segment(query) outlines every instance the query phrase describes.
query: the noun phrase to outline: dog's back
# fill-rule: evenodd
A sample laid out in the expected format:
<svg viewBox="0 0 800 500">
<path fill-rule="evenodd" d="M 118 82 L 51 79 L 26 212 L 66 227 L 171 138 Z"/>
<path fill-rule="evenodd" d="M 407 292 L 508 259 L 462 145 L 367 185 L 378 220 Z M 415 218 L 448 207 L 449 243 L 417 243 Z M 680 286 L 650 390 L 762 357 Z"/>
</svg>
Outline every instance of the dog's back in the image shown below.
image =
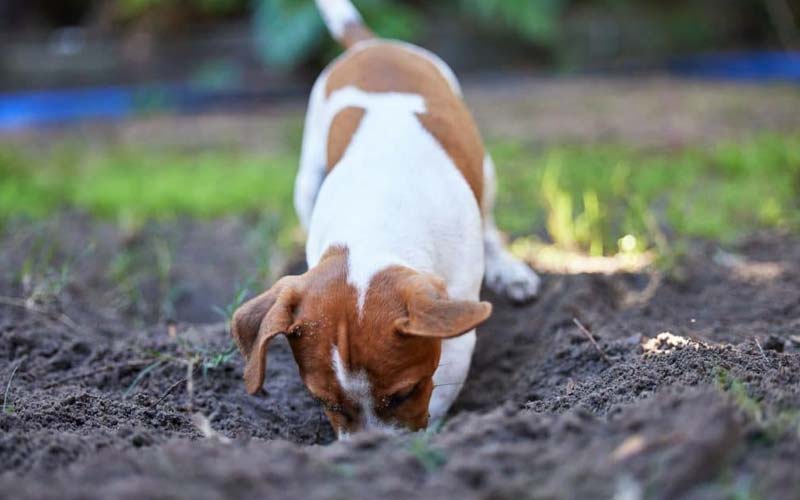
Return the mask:
<svg viewBox="0 0 800 500">
<path fill-rule="evenodd" d="M 359 42 L 329 68 L 325 85 L 325 96 L 329 97 L 338 90 L 348 87 L 354 87 L 368 93 L 398 93 L 421 96 L 425 104 L 425 111 L 416 115 L 421 124 L 439 143 L 457 166 L 468 183 L 476 199 L 480 202 L 483 189 L 483 168 L 484 150 L 478 130 L 468 110 L 462 101 L 458 84 L 447 67 L 437 58 L 428 52 L 409 44 L 372 39 Z M 338 112 L 331 125 L 327 155 L 327 167 L 329 171 L 338 163 L 363 118 L 364 108 L 349 107 Z"/>
</svg>

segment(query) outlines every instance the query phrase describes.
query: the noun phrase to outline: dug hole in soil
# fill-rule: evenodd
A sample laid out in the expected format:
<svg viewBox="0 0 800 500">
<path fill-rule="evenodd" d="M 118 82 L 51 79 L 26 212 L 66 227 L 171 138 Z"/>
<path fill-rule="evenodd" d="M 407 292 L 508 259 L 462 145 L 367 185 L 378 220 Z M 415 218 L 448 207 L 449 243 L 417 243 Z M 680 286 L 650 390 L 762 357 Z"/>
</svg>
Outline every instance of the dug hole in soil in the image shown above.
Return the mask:
<svg viewBox="0 0 800 500">
<path fill-rule="evenodd" d="M 516 307 L 487 294 L 496 311 L 480 333 L 469 380 L 445 424 L 437 432 L 391 436 L 364 433 L 347 442 L 336 442 L 323 414 L 303 387 L 285 340 L 270 346 L 265 393 L 252 398 L 243 391 L 241 356 L 229 355 L 226 325 L 208 312 L 234 294 L 236 278 L 247 276 L 249 261 L 240 246 L 229 244 L 244 239 L 247 221 L 181 222 L 149 226 L 133 240 L 112 227 L 72 215 L 35 230 L 8 228 L 3 239 L 0 320 L 0 390 L 8 389 L 0 422 L 0 497 L 9 498 L 352 498 L 728 498 L 739 493 L 787 500 L 800 496 L 800 241 L 786 236 L 759 234 L 726 253 L 713 244 L 697 244 L 675 274 L 648 288 L 652 274 L 612 274 L 544 275 L 540 298 L 531 304 Z M 133 285 L 137 298 L 119 306 L 124 286 L 108 278 L 122 249 L 144 249 L 154 240 L 170 242 L 173 262 L 168 271 L 174 327 L 167 326 L 159 306 L 166 298 L 145 251 L 139 252 L 145 269 Z M 44 271 L 37 283 L 26 283 L 19 272 L 37 251 L 41 234 L 58 243 L 49 266 L 69 261 L 69 278 L 48 286 Z M 26 304 L 10 300 L 33 293 L 39 298 Z M 91 255 L 84 255 L 87 241 L 95 241 Z M 591 331 L 596 347 L 575 320 Z M 191 369 L 191 391 L 185 381 Z"/>
</svg>

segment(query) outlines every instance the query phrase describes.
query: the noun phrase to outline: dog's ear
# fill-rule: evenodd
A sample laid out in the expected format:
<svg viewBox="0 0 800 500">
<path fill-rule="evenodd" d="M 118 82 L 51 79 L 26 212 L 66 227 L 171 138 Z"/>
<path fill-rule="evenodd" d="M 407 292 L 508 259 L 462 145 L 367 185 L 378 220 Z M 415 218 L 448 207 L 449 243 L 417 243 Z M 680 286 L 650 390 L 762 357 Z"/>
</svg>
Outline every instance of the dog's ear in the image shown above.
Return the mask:
<svg viewBox="0 0 800 500">
<path fill-rule="evenodd" d="M 444 282 L 433 275 L 418 273 L 408 278 L 402 286 L 407 308 L 407 316 L 396 321 L 394 326 L 403 334 L 425 337 L 445 339 L 460 336 L 473 329 L 491 316 L 492 305 L 487 302 L 452 300 L 448 297 Z"/>
<path fill-rule="evenodd" d="M 247 302 L 235 311 L 231 324 L 231 332 L 245 360 L 244 380 L 247 393 L 256 394 L 264 383 L 267 348 L 270 341 L 279 334 L 288 332 L 293 322 L 293 312 L 301 297 L 304 280 L 303 276 L 287 276 L 276 282 L 272 288 Z"/>
</svg>

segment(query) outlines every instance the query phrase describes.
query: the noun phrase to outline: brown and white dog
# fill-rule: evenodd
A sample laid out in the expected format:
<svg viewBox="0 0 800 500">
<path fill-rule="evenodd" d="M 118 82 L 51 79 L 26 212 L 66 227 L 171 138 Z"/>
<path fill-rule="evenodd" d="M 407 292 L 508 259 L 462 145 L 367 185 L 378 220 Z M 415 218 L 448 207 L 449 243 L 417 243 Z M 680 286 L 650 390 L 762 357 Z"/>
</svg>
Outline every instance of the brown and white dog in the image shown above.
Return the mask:
<svg viewBox="0 0 800 500">
<path fill-rule="evenodd" d="M 282 277 L 271 289 L 243 305 L 234 316 L 231 330 L 246 361 L 244 377 L 247 390 L 254 395 L 263 385 L 268 342 L 279 334 L 287 335 L 302 378 L 309 391 L 319 400 L 339 438 L 365 428 L 418 430 L 443 417 L 461 389 L 468 372 L 475 341 L 475 328 L 491 315 L 491 304 L 478 301 L 483 277 L 490 288 L 519 302 L 535 296 L 540 280 L 528 266 L 512 257 L 503 247 L 492 217 L 495 184 L 494 169 L 451 70 L 435 55 L 411 44 L 374 38 L 349 0 L 316 0 L 331 34 L 348 49 L 323 72 L 313 87 L 305 125 L 300 166 L 295 189 L 295 207 L 308 236 L 306 251 L 309 271 L 302 275 Z"/>
</svg>

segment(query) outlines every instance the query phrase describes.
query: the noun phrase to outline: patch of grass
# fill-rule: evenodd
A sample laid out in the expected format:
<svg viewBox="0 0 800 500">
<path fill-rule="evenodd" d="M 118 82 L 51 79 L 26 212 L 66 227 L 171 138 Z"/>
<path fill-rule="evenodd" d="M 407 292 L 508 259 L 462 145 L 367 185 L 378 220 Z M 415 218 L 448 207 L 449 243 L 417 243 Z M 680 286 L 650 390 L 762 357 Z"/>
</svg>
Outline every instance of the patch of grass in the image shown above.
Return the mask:
<svg viewBox="0 0 800 500">
<path fill-rule="evenodd" d="M 754 421 L 763 434 L 763 438 L 769 442 L 774 442 L 787 433 L 793 433 L 800 440 L 800 410 L 794 409 L 786 409 L 770 412 L 757 400 L 750 395 L 746 386 L 743 382 L 732 375 L 727 370 L 720 368 L 716 370 L 716 384 L 718 389 L 729 396 L 735 405 L 750 418 Z"/>
<path fill-rule="evenodd" d="M 737 473 L 729 463 L 721 472 L 715 480 L 704 486 L 700 487 L 699 491 L 708 494 L 713 497 L 726 498 L 732 500 L 759 500 L 762 498 L 758 493 L 756 489 L 756 483 L 753 477 L 747 474 Z"/>
<path fill-rule="evenodd" d="M 292 236 L 292 231 L 286 231 L 283 220 L 274 214 L 263 214 L 251 232 L 246 236 L 245 245 L 251 250 L 251 254 L 255 257 L 255 263 L 256 274 L 253 278 L 254 281 L 271 282 L 278 278 L 272 274 L 281 267 L 280 262 L 286 251 L 290 251 L 293 245 Z"/>
<path fill-rule="evenodd" d="M 124 392 L 121 399 L 126 399 L 133 394 L 135 390 L 144 379 L 153 371 L 165 363 L 165 359 L 160 359 L 148 365 L 139 372 L 136 376 L 132 382 Z"/>
<path fill-rule="evenodd" d="M 650 152 L 613 145 L 556 146 L 537 151 L 515 143 L 499 142 L 489 146 L 498 169 L 499 184 L 497 217 L 500 228 L 516 235 L 537 233 L 560 248 L 600 255 L 656 249 L 661 255 L 670 253 L 665 237 L 706 237 L 728 242 L 745 233 L 765 227 L 786 230 L 800 230 L 800 135 L 772 135 L 719 144 L 711 148 Z M 61 145 L 44 152 L 21 151 L 9 146 L 0 149 L 0 221 L 12 216 L 42 217 L 66 205 L 134 227 L 149 218 L 163 219 L 180 215 L 207 217 L 246 213 L 266 214 L 262 233 L 269 234 L 270 245 L 286 236 L 295 225 L 291 199 L 297 159 L 294 155 L 268 155 L 222 148 L 198 151 L 112 147 L 95 148 Z M 259 267 L 271 267 L 272 251 L 263 251 L 264 261 Z M 252 246 L 264 247 L 263 242 L 253 239 Z"/>
<path fill-rule="evenodd" d="M 243 304 L 250 293 L 250 290 L 253 280 L 249 280 L 244 283 L 237 284 L 235 293 L 231 300 L 226 305 L 222 306 L 216 305 L 212 306 L 212 310 L 224 320 L 228 325 L 232 321 L 235 311 Z"/>
<path fill-rule="evenodd" d="M 760 403 L 750 396 L 744 383 L 731 375 L 727 370 L 717 369 L 716 379 L 717 387 L 723 392 L 730 395 L 735 405 L 759 424 L 764 422 L 764 411 Z"/>
<path fill-rule="evenodd" d="M 418 461 L 428 473 L 434 472 L 442 467 L 446 463 L 447 458 L 444 452 L 432 446 L 430 442 L 431 437 L 435 432 L 426 431 L 417 433 L 411 438 L 407 445 L 407 449 L 410 454 L 415 457 Z"/>
<path fill-rule="evenodd" d="M 36 218 L 45 216 L 62 206 L 76 207 L 102 217 L 115 218 L 124 223 L 150 218 L 161 219 L 181 215 L 211 217 L 234 213 L 271 211 L 290 218 L 293 179 L 296 172 L 296 158 L 289 156 L 268 157 L 257 153 L 227 150 L 191 151 L 112 148 L 95 150 L 64 146 L 42 153 L 9 149 L 0 150 L 0 218 L 22 215 Z"/>
<path fill-rule="evenodd" d="M 123 247 L 106 266 L 106 273 L 114 285 L 109 291 L 112 298 L 112 306 L 116 309 L 128 312 L 139 321 L 147 315 L 147 302 L 142 292 L 141 286 L 143 270 L 151 268 L 146 264 L 141 250 L 136 248 Z"/>
<path fill-rule="evenodd" d="M 64 290 L 69 286 L 74 276 L 74 268 L 81 260 L 91 257 L 95 250 L 94 242 L 88 242 L 81 252 L 74 254 L 66 255 L 58 242 L 51 237 L 51 229 L 50 224 L 34 225 L 30 235 L 30 245 L 21 264 L 13 273 L 14 280 L 20 287 L 25 299 L 29 304 L 48 308 L 58 303 Z"/>
<path fill-rule="evenodd" d="M 174 348 L 165 351 L 151 350 L 142 353 L 146 359 L 152 360 L 136 376 L 121 397 L 127 399 L 133 395 L 138 387 L 148 376 L 156 370 L 167 366 L 186 367 L 186 377 L 175 383 L 162 397 L 163 400 L 176 386 L 183 382 L 187 383 L 187 389 L 191 403 L 193 391 L 193 374 L 200 369 L 204 379 L 210 371 L 215 370 L 229 363 L 239 351 L 233 340 L 222 346 L 206 344 L 185 338 L 176 333 L 170 334 L 174 341 Z"/>
<path fill-rule="evenodd" d="M 800 135 L 767 135 L 740 142 L 723 143 L 707 150 L 691 149 L 667 152 L 643 152 L 612 145 L 556 147 L 540 151 L 529 150 L 518 144 L 500 143 L 490 147 L 498 172 L 498 226 L 514 234 L 528 234 L 542 227 L 546 228 L 548 238 L 559 247 L 597 254 L 613 254 L 632 245 L 640 250 L 659 247 L 659 233 L 666 231 L 678 236 L 711 238 L 728 242 L 747 232 L 766 227 L 791 230 L 800 229 Z"/>
</svg>

